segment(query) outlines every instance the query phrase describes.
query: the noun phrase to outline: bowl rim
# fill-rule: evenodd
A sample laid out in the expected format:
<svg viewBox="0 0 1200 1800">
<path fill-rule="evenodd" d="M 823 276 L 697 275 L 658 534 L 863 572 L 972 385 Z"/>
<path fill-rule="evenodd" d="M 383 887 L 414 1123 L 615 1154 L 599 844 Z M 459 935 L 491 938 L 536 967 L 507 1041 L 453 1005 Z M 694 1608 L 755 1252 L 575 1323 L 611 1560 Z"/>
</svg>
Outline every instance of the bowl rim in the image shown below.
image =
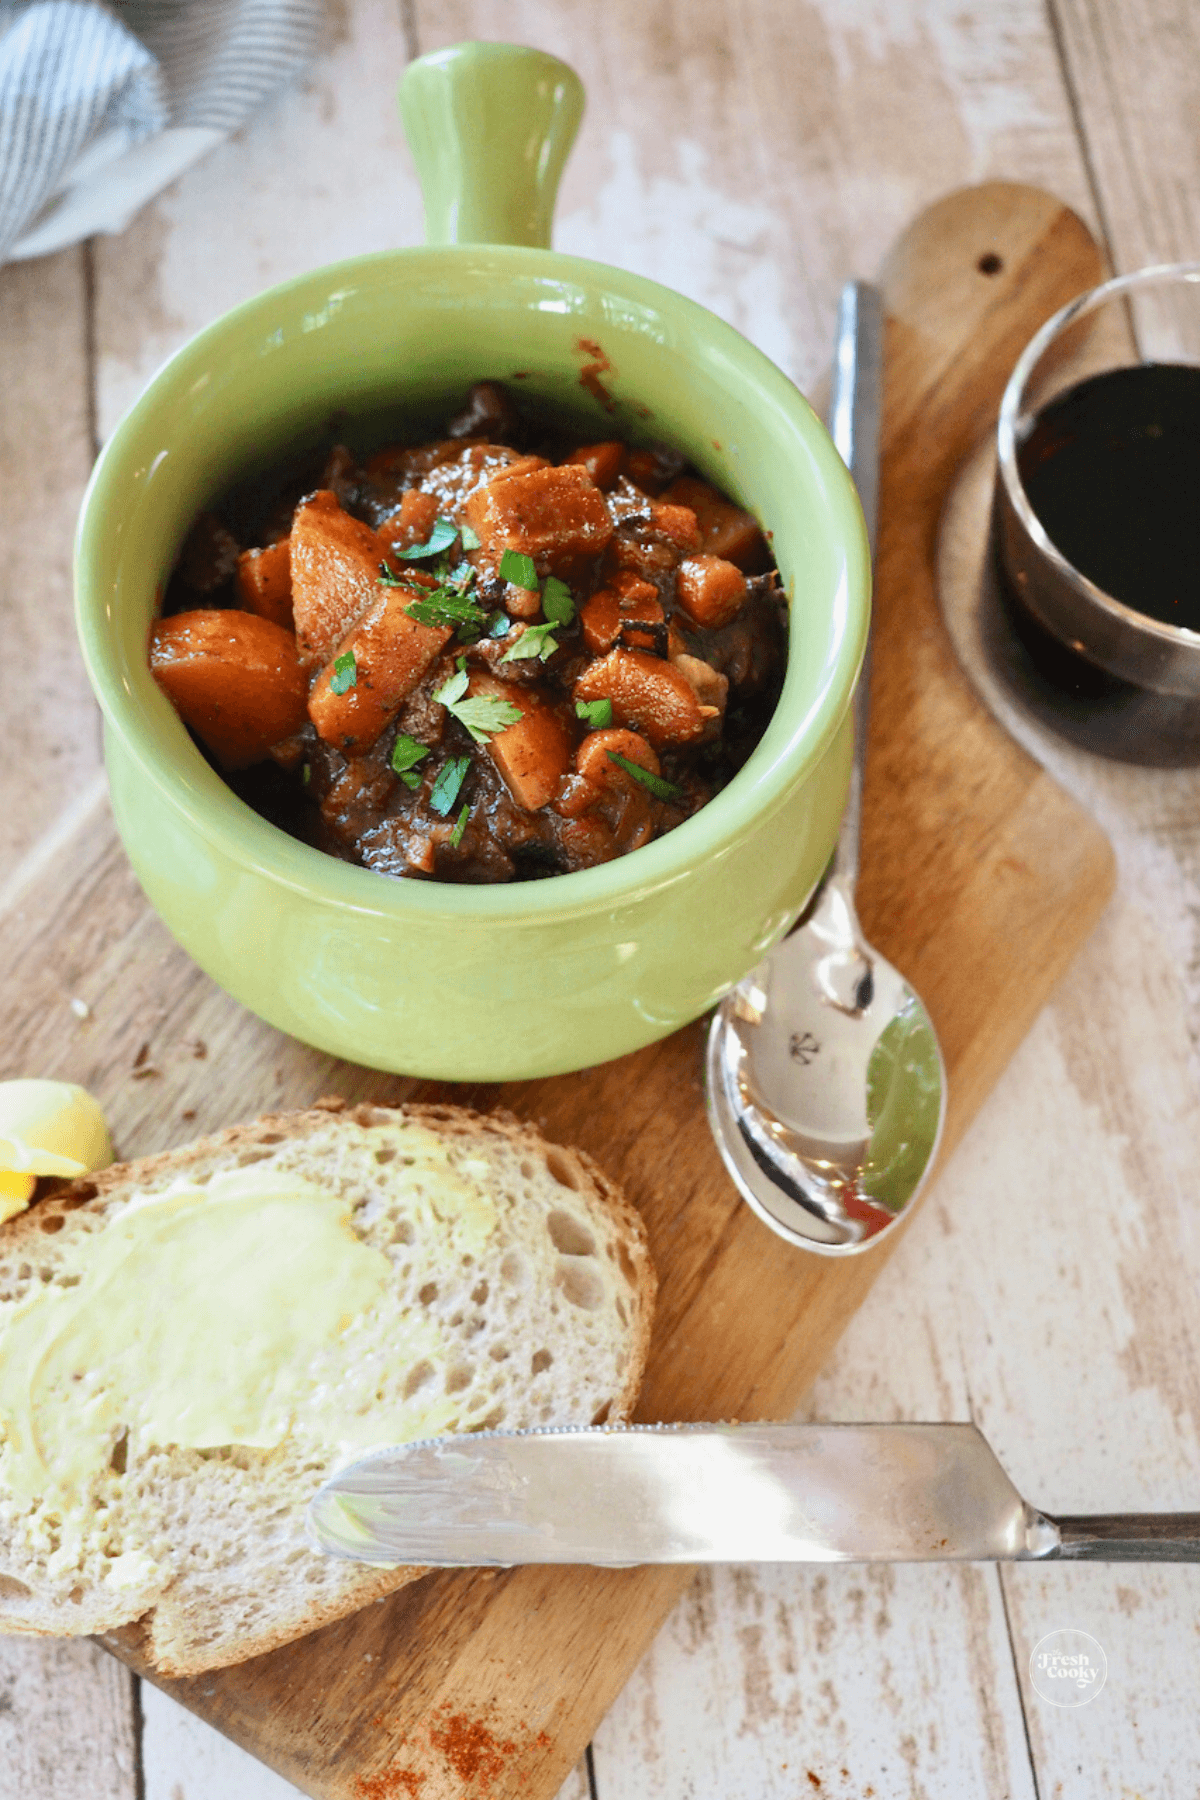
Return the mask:
<svg viewBox="0 0 1200 1800">
<path fill-rule="evenodd" d="M 613 906 L 688 878 L 700 862 L 733 850 L 822 759 L 846 716 L 866 646 L 871 590 L 870 555 L 855 486 L 824 427 L 794 383 L 745 336 L 704 306 L 657 282 L 598 261 L 528 246 L 466 244 L 408 247 L 365 253 L 290 277 L 229 309 L 177 347 L 118 421 L 99 455 L 83 496 L 75 540 L 75 617 L 83 659 L 106 722 L 140 770 L 196 832 L 237 864 L 297 892 L 368 915 L 457 917 L 469 922 L 557 919 Z M 787 702 L 786 689 L 760 743 L 730 783 L 681 825 L 638 850 L 591 868 L 533 881 L 475 885 L 392 879 L 292 838 L 241 801 L 183 732 L 186 754 L 167 762 L 154 750 L 151 726 L 134 705 L 111 627 L 112 605 L 100 573 L 100 535 L 128 483 L 126 448 L 149 411 L 233 332 L 259 314 L 318 290 L 427 263 L 462 267 L 472 256 L 522 273 L 609 291 L 682 317 L 737 360 L 741 375 L 797 429 L 826 486 L 847 504 L 837 540 L 832 626 L 809 703 L 768 758 L 760 755 Z"/>
</svg>

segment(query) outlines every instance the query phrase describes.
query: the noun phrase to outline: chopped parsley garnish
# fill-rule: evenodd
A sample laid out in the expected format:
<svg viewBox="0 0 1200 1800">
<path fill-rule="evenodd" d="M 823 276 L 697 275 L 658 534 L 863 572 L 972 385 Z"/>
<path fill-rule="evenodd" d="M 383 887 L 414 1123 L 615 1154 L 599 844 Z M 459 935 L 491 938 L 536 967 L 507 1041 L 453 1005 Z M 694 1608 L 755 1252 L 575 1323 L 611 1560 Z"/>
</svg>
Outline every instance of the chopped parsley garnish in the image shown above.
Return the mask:
<svg viewBox="0 0 1200 1800">
<path fill-rule="evenodd" d="M 455 803 L 470 767 L 470 757 L 452 758 L 445 763 L 439 772 L 431 790 L 429 804 L 439 816 L 446 817 Z"/>
<path fill-rule="evenodd" d="M 301 780 L 303 785 L 307 787 L 311 781 L 312 770 L 310 763 L 306 762 L 302 765 L 301 772 Z"/>
<path fill-rule="evenodd" d="M 341 695 L 357 685 L 357 663 L 353 652 L 347 651 L 334 660 L 332 673 L 330 679 L 330 690 L 337 695 Z"/>
<path fill-rule="evenodd" d="M 522 708 L 498 696 L 483 695 L 469 696 L 467 692 L 469 678 L 465 669 L 461 669 L 434 692 L 433 698 L 444 706 L 467 730 L 477 743 L 483 743 L 491 736 L 519 722 L 523 716 Z"/>
<path fill-rule="evenodd" d="M 575 615 L 575 607 L 571 591 L 567 584 L 556 577 L 551 576 L 546 579 L 542 593 L 542 608 L 545 619 L 553 623 L 565 626 L 571 623 Z"/>
<path fill-rule="evenodd" d="M 608 698 L 601 698 L 593 701 L 576 701 L 575 707 L 576 716 L 582 720 L 593 730 L 606 729 L 612 725 L 613 717 L 612 701 Z"/>
<path fill-rule="evenodd" d="M 407 561 L 423 560 L 428 557 L 440 554 L 451 546 L 458 535 L 458 529 L 449 519 L 437 517 L 429 538 L 425 543 L 412 546 L 406 549 L 391 552 L 400 560 Z"/>
<path fill-rule="evenodd" d="M 499 659 L 501 663 L 513 660 L 522 660 L 537 657 L 546 662 L 558 648 L 557 640 L 552 635 L 555 628 L 555 621 L 542 624 L 527 626 Z"/>
<path fill-rule="evenodd" d="M 502 698 L 493 696 L 476 696 L 462 700 L 450 709 L 477 742 L 483 743 L 488 737 L 519 723 L 524 715 L 520 707 Z"/>
<path fill-rule="evenodd" d="M 402 733 L 397 735 L 391 754 L 390 763 L 392 770 L 403 778 L 430 754 L 430 748 L 407 734 Z M 420 784 L 420 777 L 415 775 L 405 784 L 415 789 Z"/>
<path fill-rule="evenodd" d="M 468 677 L 464 668 L 458 668 L 455 673 L 432 694 L 435 700 L 449 709 L 467 692 Z"/>
<path fill-rule="evenodd" d="M 415 592 L 412 601 L 404 607 L 405 614 L 421 625 L 455 630 L 461 641 L 473 641 L 483 629 L 487 616 L 469 595 L 475 580 L 475 570 L 467 562 L 460 562 L 451 573 L 444 573 L 436 587 Z M 378 579 L 382 585 L 414 588 L 411 579 L 394 573 L 385 563 L 380 563 Z"/>
<path fill-rule="evenodd" d="M 648 789 L 657 799 L 668 800 L 679 797 L 682 790 L 663 778 L 642 767 L 630 759 L 609 749 L 607 756 Z"/>
<path fill-rule="evenodd" d="M 502 579 L 520 588 L 530 591 L 538 591 L 538 578 L 535 564 L 532 558 L 524 554 L 511 550 L 504 550 L 499 565 L 499 574 Z"/>
<path fill-rule="evenodd" d="M 405 614 L 419 624 L 434 627 L 446 627 L 457 630 L 469 630 L 476 635 L 483 627 L 486 616 L 467 593 L 443 583 L 404 607 Z"/>
<path fill-rule="evenodd" d="M 461 526 L 459 534 L 464 551 L 479 548 L 481 541 L 470 525 L 466 524 Z"/>
<path fill-rule="evenodd" d="M 451 847 L 457 848 L 460 844 L 471 809 L 469 804 L 464 804 L 457 819 L 449 840 Z"/>
<path fill-rule="evenodd" d="M 487 634 L 490 638 L 497 639 L 506 636 L 512 628 L 512 621 L 505 611 L 498 609 L 489 615 L 487 622 Z"/>
</svg>

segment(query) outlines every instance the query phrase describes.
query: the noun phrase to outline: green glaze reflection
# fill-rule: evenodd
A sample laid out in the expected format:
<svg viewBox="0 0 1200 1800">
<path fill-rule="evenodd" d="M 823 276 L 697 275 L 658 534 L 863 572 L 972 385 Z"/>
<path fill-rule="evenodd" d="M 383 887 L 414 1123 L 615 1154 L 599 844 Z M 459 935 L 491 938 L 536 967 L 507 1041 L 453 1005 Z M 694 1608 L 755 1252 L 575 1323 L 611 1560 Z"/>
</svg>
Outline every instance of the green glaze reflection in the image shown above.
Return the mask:
<svg viewBox="0 0 1200 1800">
<path fill-rule="evenodd" d="M 584 89 L 576 73 L 546 52 L 501 43 L 469 42 L 433 52 L 411 63 L 398 88 L 399 109 L 423 189 L 427 244 L 495 243 L 549 248 L 558 183 L 584 112 Z"/>
<path fill-rule="evenodd" d="M 890 1211 L 897 1212 L 913 1194 L 936 1146 L 941 1119 L 942 1081 L 938 1047 L 928 1015 L 915 996 L 893 1018 L 874 1047 L 868 1066 L 867 1114 L 872 1133 L 860 1184 L 861 1192 Z"/>
</svg>

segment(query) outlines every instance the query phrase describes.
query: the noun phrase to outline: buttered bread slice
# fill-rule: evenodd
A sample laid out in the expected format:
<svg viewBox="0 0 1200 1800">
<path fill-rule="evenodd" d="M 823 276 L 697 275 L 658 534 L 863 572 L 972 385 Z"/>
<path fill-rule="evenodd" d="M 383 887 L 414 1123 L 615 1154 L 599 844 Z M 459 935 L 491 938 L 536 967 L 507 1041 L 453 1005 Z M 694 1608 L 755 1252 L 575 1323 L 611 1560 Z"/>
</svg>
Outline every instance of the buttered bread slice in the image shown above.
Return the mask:
<svg viewBox="0 0 1200 1800">
<path fill-rule="evenodd" d="M 640 1217 L 586 1155 L 554 1146 L 517 1120 L 440 1106 L 383 1107 L 330 1102 L 307 1112 L 265 1118 L 162 1156 L 116 1166 L 55 1193 L 0 1229 L 0 1631 L 94 1635 L 140 1620 L 146 1655 L 164 1675 L 188 1675 L 255 1655 L 344 1615 L 422 1572 L 365 1568 L 318 1555 L 305 1540 L 305 1506 L 324 1478 L 370 1448 L 458 1431 L 604 1422 L 629 1417 L 644 1367 L 655 1284 Z"/>
</svg>

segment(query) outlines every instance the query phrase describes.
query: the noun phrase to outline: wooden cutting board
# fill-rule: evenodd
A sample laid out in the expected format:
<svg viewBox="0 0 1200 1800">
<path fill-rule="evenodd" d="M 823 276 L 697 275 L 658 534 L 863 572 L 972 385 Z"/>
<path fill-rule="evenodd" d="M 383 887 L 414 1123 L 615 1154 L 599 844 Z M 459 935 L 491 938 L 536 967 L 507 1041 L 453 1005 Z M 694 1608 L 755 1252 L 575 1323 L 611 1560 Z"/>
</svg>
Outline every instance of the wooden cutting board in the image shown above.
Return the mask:
<svg viewBox="0 0 1200 1800">
<path fill-rule="evenodd" d="M 956 193 L 921 216 L 896 247 L 881 276 L 889 316 L 872 718 L 860 900 L 865 930 L 923 994 L 946 1054 L 950 1100 L 943 1155 L 953 1148 L 1105 904 L 1114 878 L 1111 849 L 1094 824 L 1001 730 L 960 673 L 939 616 L 934 579 L 935 536 L 944 498 L 962 458 L 992 422 L 1007 372 L 1041 320 L 1100 275 L 1099 253 L 1079 219 L 1041 191 L 997 183 Z M 687 1569 L 565 1570 L 436 1573 L 350 1619 L 258 1660 L 199 1679 L 157 1684 L 319 1800 L 448 1800 L 552 1797 L 690 1578 Z M 57 1074 L 89 1084 L 105 1102 L 122 1152 L 140 1155 L 272 1107 L 307 1104 L 324 1092 L 393 1100 L 431 1090 L 324 1058 L 271 1030 L 230 1002 L 173 944 L 139 894 L 98 792 L 47 840 L 47 852 L 5 920 L 0 975 L 8 1008 L 3 1072 Z M 478 1106 L 500 1101 L 556 1138 L 585 1146 L 624 1184 L 646 1218 L 662 1291 L 640 1416 L 644 1420 L 784 1417 L 796 1407 L 896 1240 L 862 1257 L 834 1262 L 788 1250 L 737 1199 L 708 1136 L 701 1090 L 702 1027 L 695 1026 L 624 1060 L 551 1081 L 451 1093 Z M 141 1671 L 136 1627 L 108 1646 Z"/>
</svg>

